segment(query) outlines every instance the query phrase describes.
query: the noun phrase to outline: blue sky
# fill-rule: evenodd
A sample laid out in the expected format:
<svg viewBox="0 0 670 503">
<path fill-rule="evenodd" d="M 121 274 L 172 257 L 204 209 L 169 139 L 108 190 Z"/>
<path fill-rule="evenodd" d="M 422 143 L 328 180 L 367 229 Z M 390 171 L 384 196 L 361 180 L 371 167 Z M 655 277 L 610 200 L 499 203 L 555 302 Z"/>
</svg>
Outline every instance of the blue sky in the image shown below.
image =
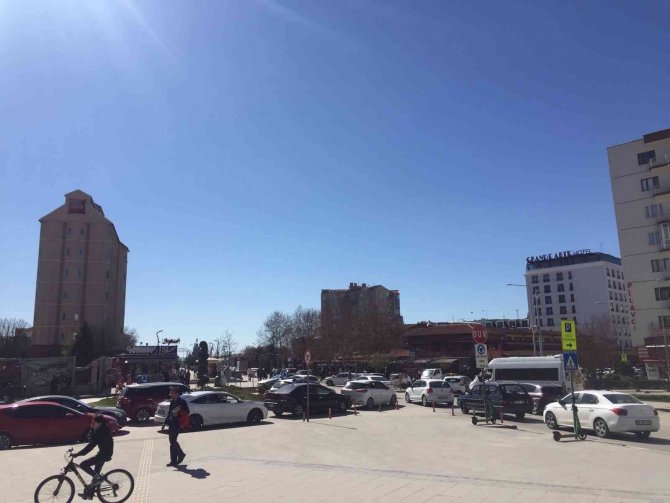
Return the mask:
<svg viewBox="0 0 670 503">
<path fill-rule="evenodd" d="M 352 280 L 401 290 L 401 311 L 407 321 L 513 316 L 527 311 L 524 291 L 504 284 L 523 281 L 525 256 L 586 247 L 619 255 L 605 148 L 670 126 L 668 99 L 670 31 L 668 2 L 321 2 L 233 1 L 164 2 L 14 1 L 0 2 L 0 233 L 0 316 L 32 320 L 40 217 L 63 203 L 63 194 L 78 188 L 93 195 L 130 249 L 126 319 L 148 343 L 157 329 L 186 342 L 214 339 L 229 328 L 241 344 L 252 343 L 264 318 L 273 310 L 292 311 L 298 306 L 319 308 L 321 288 L 345 288 Z"/>
</svg>

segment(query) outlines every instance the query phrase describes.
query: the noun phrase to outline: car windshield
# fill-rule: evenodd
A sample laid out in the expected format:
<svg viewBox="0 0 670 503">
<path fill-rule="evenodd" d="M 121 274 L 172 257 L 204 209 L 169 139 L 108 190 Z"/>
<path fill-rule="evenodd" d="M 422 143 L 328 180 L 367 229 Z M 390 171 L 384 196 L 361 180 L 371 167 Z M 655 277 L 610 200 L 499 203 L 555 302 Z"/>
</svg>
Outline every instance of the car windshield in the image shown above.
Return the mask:
<svg viewBox="0 0 670 503">
<path fill-rule="evenodd" d="M 630 395 L 617 393 L 618 394 L 605 394 L 602 396 L 609 401 L 614 404 L 642 404 L 643 402 Z"/>
<path fill-rule="evenodd" d="M 429 387 L 432 389 L 444 388 L 449 387 L 449 384 L 441 381 L 435 381 L 429 383 Z"/>
<path fill-rule="evenodd" d="M 380 381 L 385 380 L 385 378 L 381 376 L 369 376 L 370 379 L 376 381 Z"/>
<path fill-rule="evenodd" d="M 446 378 L 446 381 L 450 383 L 460 383 L 461 380 L 458 378 Z"/>
<path fill-rule="evenodd" d="M 562 387 L 558 386 L 542 386 L 541 389 L 542 393 L 547 396 L 554 397 L 561 397 L 564 391 Z"/>
<path fill-rule="evenodd" d="M 537 386 L 533 384 L 521 384 L 521 385 L 525 391 L 530 392 L 535 392 Z"/>
<path fill-rule="evenodd" d="M 517 384 L 505 384 L 501 386 L 503 387 L 503 388 L 507 394 L 525 394 L 525 390 L 524 389 L 521 385 Z"/>
</svg>

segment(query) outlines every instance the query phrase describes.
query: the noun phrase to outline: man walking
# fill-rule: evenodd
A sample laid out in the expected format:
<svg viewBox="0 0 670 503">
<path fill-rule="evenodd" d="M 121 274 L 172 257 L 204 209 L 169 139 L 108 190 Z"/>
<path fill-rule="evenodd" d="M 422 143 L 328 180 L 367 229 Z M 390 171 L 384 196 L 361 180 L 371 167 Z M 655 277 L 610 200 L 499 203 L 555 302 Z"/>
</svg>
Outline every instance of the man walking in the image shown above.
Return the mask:
<svg viewBox="0 0 670 503">
<path fill-rule="evenodd" d="M 182 430 L 179 422 L 180 415 L 186 414 L 187 416 L 190 412 L 187 403 L 181 396 L 181 390 L 178 388 L 170 388 L 170 396 L 171 400 L 166 420 L 168 427 L 168 432 L 170 447 L 170 462 L 165 466 L 176 466 L 182 463 L 183 459 L 185 458 L 185 454 L 181 448 L 177 440 L 179 434 Z"/>
</svg>

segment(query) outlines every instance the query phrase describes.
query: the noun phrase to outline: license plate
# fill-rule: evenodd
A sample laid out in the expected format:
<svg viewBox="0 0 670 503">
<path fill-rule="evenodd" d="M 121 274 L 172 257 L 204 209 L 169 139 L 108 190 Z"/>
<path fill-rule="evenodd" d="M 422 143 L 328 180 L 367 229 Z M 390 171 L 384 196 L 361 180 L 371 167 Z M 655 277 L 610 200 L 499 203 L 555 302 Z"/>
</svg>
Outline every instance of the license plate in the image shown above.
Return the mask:
<svg viewBox="0 0 670 503">
<path fill-rule="evenodd" d="M 524 401 L 515 401 L 512 403 L 517 404 L 524 404 Z"/>
<path fill-rule="evenodd" d="M 651 425 L 652 423 L 652 421 L 650 420 L 636 420 L 635 423 L 637 425 Z"/>
</svg>

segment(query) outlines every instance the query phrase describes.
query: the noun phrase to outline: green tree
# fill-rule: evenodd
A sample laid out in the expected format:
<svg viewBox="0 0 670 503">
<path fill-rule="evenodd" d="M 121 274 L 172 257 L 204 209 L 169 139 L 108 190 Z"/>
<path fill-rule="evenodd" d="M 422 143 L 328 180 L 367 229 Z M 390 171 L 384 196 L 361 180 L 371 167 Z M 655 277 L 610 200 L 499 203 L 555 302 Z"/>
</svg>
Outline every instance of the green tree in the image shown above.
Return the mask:
<svg viewBox="0 0 670 503">
<path fill-rule="evenodd" d="M 73 342 L 69 350 L 69 355 L 76 357 L 77 366 L 83 367 L 87 365 L 98 356 L 97 354 L 98 350 L 95 343 L 92 331 L 87 323 L 84 323 L 76 334 Z"/>
</svg>

